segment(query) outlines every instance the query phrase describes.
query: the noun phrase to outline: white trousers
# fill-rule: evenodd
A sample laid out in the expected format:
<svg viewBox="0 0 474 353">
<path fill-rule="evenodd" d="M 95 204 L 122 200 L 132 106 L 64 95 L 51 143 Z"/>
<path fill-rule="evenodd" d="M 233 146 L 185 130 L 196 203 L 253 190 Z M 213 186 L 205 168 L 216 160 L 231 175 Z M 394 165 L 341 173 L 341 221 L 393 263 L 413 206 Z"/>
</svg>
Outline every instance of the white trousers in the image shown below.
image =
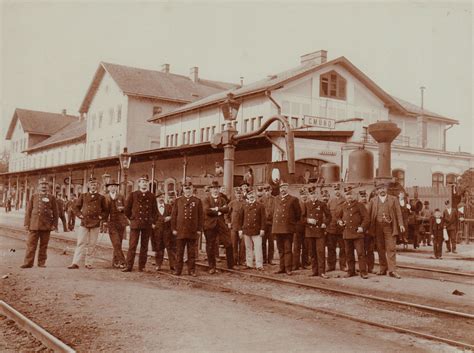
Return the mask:
<svg viewBox="0 0 474 353">
<path fill-rule="evenodd" d="M 262 242 L 262 238 L 260 235 L 252 236 L 245 235 L 246 259 L 246 265 L 249 267 L 263 268 L 263 261 Z M 253 258 L 255 255 L 255 266 L 253 266 Z"/>
<path fill-rule="evenodd" d="M 93 261 L 92 257 L 93 257 L 96 249 L 96 245 L 98 238 L 99 231 L 99 227 L 92 228 L 88 228 L 80 226 L 78 230 L 78 235 L 76 248 L 75 250 L 72 264 L 78 265 L 85 256 L 85 265 L 92 265 Z"/>
</svg>

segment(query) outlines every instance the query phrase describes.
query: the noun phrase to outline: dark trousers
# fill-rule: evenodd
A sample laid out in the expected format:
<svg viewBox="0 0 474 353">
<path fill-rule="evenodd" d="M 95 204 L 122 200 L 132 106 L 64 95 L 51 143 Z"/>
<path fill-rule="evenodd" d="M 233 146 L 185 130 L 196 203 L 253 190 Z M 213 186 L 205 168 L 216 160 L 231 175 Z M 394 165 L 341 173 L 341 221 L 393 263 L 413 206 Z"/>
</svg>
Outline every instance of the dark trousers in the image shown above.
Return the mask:
<svg viewBox="0 0 474 353">
<path fill-rule="evenodd" d="M 185 238 L 185 239 L 176 239 L 177 247 L 176 260 L 176 272 L 179 276 L 182 272 L 183 266 L 183 262 L 184 250 L 186 246 L 187 252 L 187 263 L 188 273 L 190 274 L 195 272 L 195 265 L 197 249 L 197 244 L 198 240 L 196 239 Z"/>
<path fill-rule="evenodd" d="M 234 260 L 234 264 L 238 265 L 242 265 L 246 263 L 246 255 L 245 240 L 243 235 L 241 240 L 239 237 L 238 230 L 231 230 L 231 238 L 233 249 Z"/>
<path fill-rule="evenodd" d="M 110 223 L 109 222 L 108 228 L 109 232 L 109 236 L 113 247 L 113 261 L 112 259 L 113 266 L 125 265 L 126 263 L 125 257 L 122 248 L 122 242 L 124 238 L 125 230 L 126 228 L 123 226 Z"/>
<path fill-rule="evenodd" d="M 396 270 L 396 237 L 392 235 L 392 225 L 376 222 L 376 238 L 378 257 L 379 255 L 380 271 L 385 272 L 387 271 L 392 272 Z"/>
<path fill-rule="evenodd" d="M 232 243 L 231 241 L 228 227 L 222 226 L 218 224 L 215 229 L 209 229 L 205 231 L 206 243 L 206 251 L 208 259 L 208 263 L 211 270 L 216 268 L 216 258 L 219 254 L 218 244 L 221 243 L 223 244 L 226 250 L 226 254 L 227 268 L 232 269 L 234 264 Z"/>
<path fill-rule="evenodd" d="M 412 238 L 413 240 L 413 248 L 415 249 L 419 247 L 419 226 L 416 224 L 409 224 L 408 227 L 408 236 Z"/>
<path fill-rule="evenodd" d="M 367 265 L 365 253 L 364 242 L 364 238 L 359 238 L 355 239 L 344 239 L 348 268 L 348 274 L 356 274 L 355 267 L 355 262 L 354 249 L 357 252 L 359 269 L 361 275 L 367 275 Z"/>
<path fill-rule="evenodd" d="M 311 263 L 312 269 L 312 274 L 317 275 L 325 274 L 325 236 L 317 238 L 315 237 L 309 237 L 305 239 L 309 249 L 312 259 Z"/>
<path fill-rule="evenodd" d="M 293 233 L 288 233 L 286 234 L 275 234 L 276 241 L 279 254 L 280 261 L 279 262 L 280 270 L 288 272 L 292 270 L 292 247 Z"/>
<path fill-rule="evenodd" d="M 263 259 L 264 263 L 271 263 L 274 257 L 274 236 L 271 232 L 272 226 L 271 224 L 266 224 L 265 227 L 265 233 L 262 240 L 262 245 Z"/>
<path fill-rule="evenodd" d="M 367 271 L 371 273 L 372 271 L 373 273 L 375 258 L 374 254 L 375 246 L 375 241 L 374 237 L 366 234 L 364 237 L 364 246 L 365 254 L 367 265 Z"/>
<path fill-rule="evenodd" d="M 63 212 L 61 213 L 59 213 L 59 217 L 61 220 L 63 227 L 63 231 L 66 232 L 68 231 L 68 224 L 66 220 L 65 213 Z"/>
<path fill-rule="evenodd" d="M 130 234 L 129 247 L 127 255 L 127 268 L 131 270 L 134 264 L 135 256 L 139 240 L 140 240 L 139 264 L 138 266 L 139 270 L 144 270 L 147 260 L 147 256 L 149 239 L 152 233 L 153 229 L 151 228 L 131 229 Z"/>
<path fill-rule="evenodd" d="M 335 270 L 337 257 L 336 254 L 336 248 L 339 247 L 339 264 L 340 270 L 344 270 L 346 266 L 345 246 L 342 234 L 332 234 L 328 233 L 326 237 L 326 243 L 328 252 L 327 256 L 327 260 L 328 270 Z"/>
<path fill-rule="evenodd" d="M 434 235 L 433 244 L 434 256 L 437 258 L 441 258 L 442 256 L 443 239 L 443 235 L 441 234 L 439 235 Z"/>
<path fill-rule="evenodd" d="M 37 265 L 44 265 L 47 259 L 47 249 L 50 236 L 50 231 L 32 231 L 30 230 L 28 234 L 27 245 L 26 253 L 25 254 L 24 265 L 33 266 L 37 247 L 38 247 L 38 240 L 39 242 L 39 247 Z"/>
<path fill-rule="evenodd" d="M 75 224 L 75 215 L 73 211 L 68 211 L 67 214 L 67 218 L 68 228 L 70 231 L 74 230 Z"/>
<path fill-rule="evenodd" d="M 304 230 L 302 231 L 298 231 L 293 234 L 293 270 L 296 270 L 303 266 L 305 266 L 307 261 L 308 261 L 308 248 L 307 250 L 306 245 L 304 242 Z M 304 254 L 306 251 L 306 257 Z"/>
<path fill-rule="evenodd" d="M 449 239 L 446 241 L 447 251 L 456 251 L 456 231 L 454 230 L 447 230 Z"/>
<path fill-rule="evenodd" d="M 156 229 L 154 230 L 155 252 L 155 261 L 157 266 L 161 266 L 163 262 L 164 256 L 164 251 L 166 247 L 168 258 L 169 266 L 171 270 L 175 269 L 176 261 L 176 239 L 172 234 L 171 230 Z"/>
</svg>

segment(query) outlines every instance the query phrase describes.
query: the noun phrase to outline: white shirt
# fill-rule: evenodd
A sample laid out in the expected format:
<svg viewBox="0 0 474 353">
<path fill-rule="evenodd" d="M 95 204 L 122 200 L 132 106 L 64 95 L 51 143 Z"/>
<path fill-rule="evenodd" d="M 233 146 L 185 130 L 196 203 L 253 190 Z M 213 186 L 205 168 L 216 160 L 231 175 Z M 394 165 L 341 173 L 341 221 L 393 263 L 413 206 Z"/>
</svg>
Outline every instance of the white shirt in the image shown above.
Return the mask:
<svg viewBox="0 0 474 353">
<path fill-rule="evenodd" d="M 449 215 L 451 215 L 452 209 L 450 208 L 448 208 L 446 209 Z"/>
<path fill-rule="evenodd" d="M 386 203 L 385 202 L 387 198 L 387 195 L 383 196 L 380 196 L 379 194 L 379 199 L 382 203 Z"/>
<path fill-rule="evenodd" d="M 115 200 L 116 198 L 116 193 L 109 193 L 110 196 L 112 200 Z"/>
<path fill-rule="evenodd" d="M 159 204 L 158 207 L 158 209 L 161 215 L 165 214 L 164 213 L 164 204 Z"/>
</svg>

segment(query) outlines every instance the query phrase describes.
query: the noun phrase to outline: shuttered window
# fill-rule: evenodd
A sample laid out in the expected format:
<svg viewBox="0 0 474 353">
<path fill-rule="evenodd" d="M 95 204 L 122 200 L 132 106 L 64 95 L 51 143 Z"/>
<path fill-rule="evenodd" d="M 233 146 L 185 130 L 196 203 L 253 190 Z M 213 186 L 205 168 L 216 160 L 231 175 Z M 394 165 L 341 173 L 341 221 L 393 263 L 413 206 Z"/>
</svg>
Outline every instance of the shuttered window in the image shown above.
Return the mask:
<svg viewBox="0 0 474 353">
<path fill-rule="evenodd" d="M 346 98 L 346 80 L 335 71 L 331 71 L 327 73 L 320 76 L 320 96 L 325 97 L 338 99 L 345 100 Z"/>
</svg>

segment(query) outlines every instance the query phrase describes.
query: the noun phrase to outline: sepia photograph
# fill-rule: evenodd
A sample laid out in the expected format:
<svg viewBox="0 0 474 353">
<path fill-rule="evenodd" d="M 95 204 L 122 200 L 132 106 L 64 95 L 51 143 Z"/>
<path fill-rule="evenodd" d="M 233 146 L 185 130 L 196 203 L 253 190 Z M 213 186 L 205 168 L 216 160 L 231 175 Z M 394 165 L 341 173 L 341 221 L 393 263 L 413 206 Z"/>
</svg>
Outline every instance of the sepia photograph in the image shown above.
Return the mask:
<svg viewBox="0 0 474 353">
<path fill-rule="evenodd" d="M 474 217 L 473 2 L 468 0 L 303 0 L 206 0 L 0 0 L 0 352 L 135 352 L 217 353 L 474 352 Z"/>
</svg>

